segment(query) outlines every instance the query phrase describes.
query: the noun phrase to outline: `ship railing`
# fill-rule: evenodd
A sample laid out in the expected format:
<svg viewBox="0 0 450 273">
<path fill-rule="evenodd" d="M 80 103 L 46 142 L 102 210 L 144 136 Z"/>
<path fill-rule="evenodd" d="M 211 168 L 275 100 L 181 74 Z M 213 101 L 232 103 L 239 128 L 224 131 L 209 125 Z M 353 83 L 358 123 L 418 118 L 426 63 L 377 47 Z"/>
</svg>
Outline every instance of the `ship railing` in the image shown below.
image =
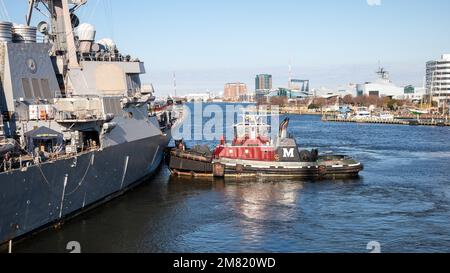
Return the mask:
<svg viewBox="0 0 450 273">
<path fill-rule="evenodd" d="M 29 155 L 23 156 L 25 155 L 21 155 L 19 156 L 11 156 L 7 158 L 3 156 L 3 160 L 0 163 L 0 173 L 6 173 L 17 170 L 32 166 L 34 161 L 33 157 Z"/>
<path fill-rule="evenodd" d="M 12 157 L 7 160 L 0 161 L 0 173 L 7 173 L 19 170 L 25 170 L 31 167 L 49 163 L 53 163 L 59 160 L 69 159 L 100 150 L 100 146 L 86 146 L 76 153 L 68 154 L 62 151 L 50 153 L 46 153 L 45 156 L 35 155 L 30 154 Z"/>
<path fill-rule="evenodd" d="M 139 62 L 139 60 L 137 59 L 132 59 L 130 55 L 124 56 L 119 53 L 106 53 L 102 54 L 98 53 L 79 53 L 78 55 L 80 60 L 83 61 L 91 61 L 96 62 L 94 61 L 109 62 Z"/>
</svg>

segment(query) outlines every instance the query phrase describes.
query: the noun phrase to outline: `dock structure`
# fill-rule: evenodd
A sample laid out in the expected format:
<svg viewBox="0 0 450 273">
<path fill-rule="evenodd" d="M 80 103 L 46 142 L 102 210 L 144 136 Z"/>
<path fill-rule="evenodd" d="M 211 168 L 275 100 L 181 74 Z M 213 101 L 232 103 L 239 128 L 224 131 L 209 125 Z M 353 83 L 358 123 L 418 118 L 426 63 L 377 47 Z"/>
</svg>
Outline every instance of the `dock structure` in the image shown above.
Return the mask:
<svg viewBox="0 0 450 273">
<path fill-rule="evenodd" d="M 419 126 L 438 126 L 442 127 L 446 126 L 450 126 L 450 121 L 448 120 L 433 119 L 429 120 L 417 120 L 396 118 L 394 119 L 385 119 L 374 117 L 361 119 L 351 118 L 344 118 L 332 115 L 322 115 L 322 122 L 336 122 L 351 123 L 374 124 L 398 125 Z"/>
</svg>

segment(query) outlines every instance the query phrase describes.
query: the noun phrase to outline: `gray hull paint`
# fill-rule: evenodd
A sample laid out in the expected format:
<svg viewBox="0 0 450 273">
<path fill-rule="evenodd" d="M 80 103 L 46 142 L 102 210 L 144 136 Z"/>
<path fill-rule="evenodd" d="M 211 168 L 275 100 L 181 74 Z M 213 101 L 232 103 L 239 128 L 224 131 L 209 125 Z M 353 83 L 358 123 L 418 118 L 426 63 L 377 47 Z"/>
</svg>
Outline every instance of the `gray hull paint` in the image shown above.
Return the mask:
<svg viewBox="0 0 450 273">
<path fill-rule="evenodd" d="M 164 150 L 170 140 L 170 136 L 157 135 L 152 137 L 112 146 L 102 150 L 80 155 L 78 157 L 31 167 L 24 172 L 20 171 L 0 174 L 0 245 L 10 240 L 21 237 L 46 226 L 63 220 L 67 217 L 99 202 L 110 196 L 120 193 L 132 185 L 151 175 L 159 166 L 162 161 Z"/>
</svg>

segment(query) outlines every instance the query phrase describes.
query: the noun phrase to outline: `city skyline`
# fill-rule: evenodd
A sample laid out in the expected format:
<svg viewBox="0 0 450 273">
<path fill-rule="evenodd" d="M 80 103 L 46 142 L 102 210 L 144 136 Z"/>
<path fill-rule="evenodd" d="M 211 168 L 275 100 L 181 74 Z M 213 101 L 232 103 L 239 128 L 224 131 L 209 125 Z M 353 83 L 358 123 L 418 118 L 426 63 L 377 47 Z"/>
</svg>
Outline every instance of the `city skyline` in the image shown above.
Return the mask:
<svg viewBox="0 0 450 273">
<path fill-rule="evenodd" d="M 132 1 L 90 0 L 87 5 L 92 9 L 82 8 L 79 13 L 82 22 L 92 23 L 97 28 L 97 38 L 110 37 L 116 41 L 120 50 L 140 59 L 146 63 L 147 75 L 143 76 L 143 83 L 153 83 L 159 95 L 173 94 L 173 71 L 177 76 L 178 94 L 209 91 L 220 92 L 226 82 L 242 82 L 253 88 L 255 75 L 265 73 L 273 75 L 273 87 L 286 86 L 288 81 L 288 64 L 293 64 L 293 77 L 310 79 L 312 88 L 326 87 L 332 88 L 352 82 L 363 82 L 375 79 L 379 61 L 391 72 L 392 80 L 399 85 L 411 84 L 422 87 L 427 61 L 437 59 L 441 55 L 449 52 L 450 37 L 441 34 L 446 32 L 450 22 L 449 16 L 437 16 L 450 8 L 450 2 L 445 0 L 426 1 L 422 0 L 374 1 L 360 0 L 338 1 L 262 1 L 256 6 L 254 2 L 230 1 L 217 2 L 201 1 L 170 1 Z M 1 13 L 1 20 L 24 23 L 23 11 L 27 1 L 3 0 L 7 10 Z M 423 20 L 430 14 L 434 15 L 432 20 Z M 144 30 L 139 29 L 142 25 L 146 26 Z"/>
</svg>

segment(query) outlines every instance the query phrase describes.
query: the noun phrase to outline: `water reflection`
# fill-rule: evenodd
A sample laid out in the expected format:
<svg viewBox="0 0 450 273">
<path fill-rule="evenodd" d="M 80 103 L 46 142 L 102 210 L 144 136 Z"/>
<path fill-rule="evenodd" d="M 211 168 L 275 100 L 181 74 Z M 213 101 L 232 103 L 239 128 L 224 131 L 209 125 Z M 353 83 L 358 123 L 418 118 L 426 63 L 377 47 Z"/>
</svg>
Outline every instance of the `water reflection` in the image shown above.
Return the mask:
<svg viewBox="0 0 450 273">
<path fill-rule="evenodd" d="M 228 204 L 233 210 L 239 220 L 239 224 L 240 232 L 244 241 L 254 243 L 260 244 L 265 240 L 266 234 L 271 232 L 274 223 L 291 222 L 297 220 L 299 209 L 296 205 L 299 201 L 302 190 L 304 186 L 302 182 L 282 181 L 269 181 L 266 179 L 257 179 L 260 181 L 227 181 L 227 185 L 225 189 L 225 194 Z"/>
<path fill-rule="evenodd" d="M 294 208 L 300 195 L 300 191 L 304 188 L 303 182 L 281 181 L 276 182 L 272 179 L 268 180 L 258 179 L 258 181 L 250 181 L 246 180 L 237 182 L 237 181 L 232 182 L 229 180 L 225 189 L 225 193 L 229 201 L 233 207 L 248 219 L 264 221 L 277 220 L 290 220 L 292 217 L 286 209 Z M 274 208 L 283 208 L 283 210 L 275 211 L 278 213 L 272 213 Z"/>
</svg>

